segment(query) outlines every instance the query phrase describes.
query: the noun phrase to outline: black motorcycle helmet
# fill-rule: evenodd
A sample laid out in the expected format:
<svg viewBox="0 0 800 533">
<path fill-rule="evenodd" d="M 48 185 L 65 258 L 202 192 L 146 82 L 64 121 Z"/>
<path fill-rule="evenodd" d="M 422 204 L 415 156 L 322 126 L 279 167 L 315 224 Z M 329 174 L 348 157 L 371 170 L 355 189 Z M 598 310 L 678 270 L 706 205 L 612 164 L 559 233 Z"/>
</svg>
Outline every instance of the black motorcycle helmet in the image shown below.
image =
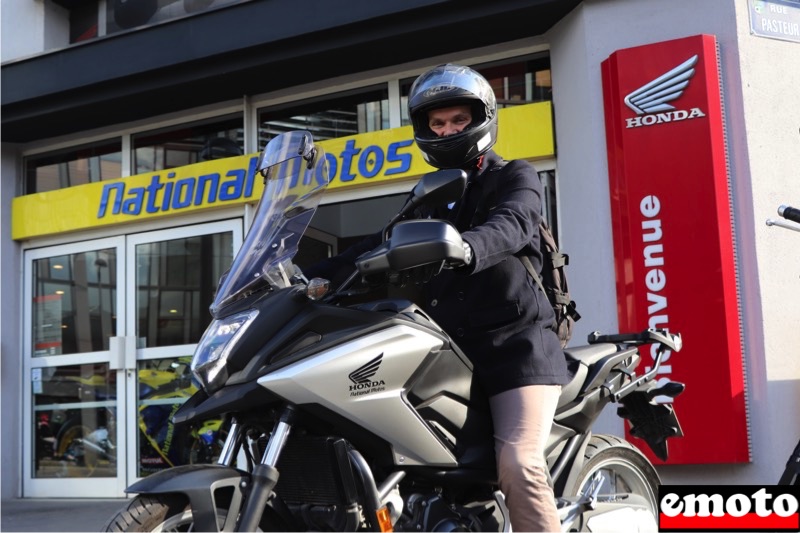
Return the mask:
<svg viewBox="0 0 800 533">
<path fill-rule="evenodd" d="M 420 75 L 412 84 L 408 98 L 408 113 L 412 123 L 415 140 L 427 163 L 438 168 L 465 168 L 477 158 L 487 152 L 495 144 L 497 136 L 497 105 L 494 91 L 483 76 L 469 67 L 444 63 Z M 437 137 L 428 125 L 429 121 L 428 114 L 429 110 L 468 104 L 472 110 L 473 122 L 460 133 L 444 137 Z"/>
</svg>

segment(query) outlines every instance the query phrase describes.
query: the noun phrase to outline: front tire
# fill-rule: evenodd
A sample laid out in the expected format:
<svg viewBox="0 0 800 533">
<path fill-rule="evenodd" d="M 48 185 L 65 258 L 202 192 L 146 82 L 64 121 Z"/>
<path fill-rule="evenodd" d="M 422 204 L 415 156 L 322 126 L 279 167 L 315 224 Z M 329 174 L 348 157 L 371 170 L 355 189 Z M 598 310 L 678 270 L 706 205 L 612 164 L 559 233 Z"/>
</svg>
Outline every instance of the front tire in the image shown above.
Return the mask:
<svg viewBox="0 0 800 533">
<path fill-rule="evenodd" d="M 602 483 L 599 496 L 622 493 L 632 493 L 642 497 L 648 502 L 653 517 L 658 517 L 658 508 L 657 495 L 660 479 L 654 467 L 641 451 L 625 440 L 612 435 L 592 435 L 584 455 L 584 464 L 573 484 L 564 490 L 564 496 L 577 496 L 588 489 L 595 474 L 599 473 L 602 479 Z"/>
<path fill-rule="evenodd" d="M 193 522 L 188 503 L 185 499 L 173 496 L 139 496 L 133 499 L 126 508 L 120 511 L 105 524 L 103 531 L 112 532 L 143 532 L 166 531 L 189 531 Z"/>
<path fill-rule="evenodd" d="M 120 511 L 105 524 L 102 531 L 111 532 L 172 532 L 195 531 L 192 511 L 185 497 L 175 494 L 168 495 L 140 495 L 133 499 L 126 508 Z M 266 509 L 258 531 L 292 531 L 289 527 Z M 218 527 L 220 531 L 232 530 L 233 525 L 227 529 L 223 529 L 228 513 L 226 509 L 217 508 L 216 512 Z"/>
</svg>

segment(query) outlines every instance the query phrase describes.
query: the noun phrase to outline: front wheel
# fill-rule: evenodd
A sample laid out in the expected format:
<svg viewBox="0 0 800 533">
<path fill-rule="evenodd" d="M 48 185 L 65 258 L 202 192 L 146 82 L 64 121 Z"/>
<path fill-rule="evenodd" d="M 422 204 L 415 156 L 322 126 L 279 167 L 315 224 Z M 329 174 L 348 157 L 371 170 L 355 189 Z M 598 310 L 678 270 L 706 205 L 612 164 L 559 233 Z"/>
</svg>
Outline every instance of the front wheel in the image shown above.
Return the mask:
<svg viewBox="0 0 800 533">
<path fill-rule="evenodd" d="M 105 524 L 102 531 L 111 532 L 173 532 L 196 531 L 191 508 L 186 498 L 176 494 L 162 495 L 140 495 L 133 499 L 126 508 L 120 511 Z M 294 529 L 281 520 L 269 509 L 265 509 L 258 531 L 290 531 Z M 235 515 L 228 521 L 228 510 L 217 507 L 216 512 L 218 531 L 233 531 L 235 524 Z"/>
<path fill-rule="evenodd" d="M 654 467 L 641 451 L 625 440 L 612 435 L 593 435 L 585 451 L 584 464 L 574 483 L 563 491 L 565 496 L 576 496 L 587 491 L 596 475 L 601 479 L 600 496 L 609 496 L 615 494 L 630 493 L 638 495 L 648 502 L 650 512 L 654 517 L 658 517 L 657 493 L 660 479 Z"/>
<path fill-rule="evenodd" d="M 169 532 L 194 531 L 192 513 L 185 498 L 174 496 L 154 495 L 156 496 L 139 496 L 130 501 L 127 507 L 119 512 L 106 523 L 102 531 L 110 532 Z M 220 531 L 224 531 L 224 525 L 227 513 L 224 509 L 217 509 L 218 524 Z"/>
</svg>

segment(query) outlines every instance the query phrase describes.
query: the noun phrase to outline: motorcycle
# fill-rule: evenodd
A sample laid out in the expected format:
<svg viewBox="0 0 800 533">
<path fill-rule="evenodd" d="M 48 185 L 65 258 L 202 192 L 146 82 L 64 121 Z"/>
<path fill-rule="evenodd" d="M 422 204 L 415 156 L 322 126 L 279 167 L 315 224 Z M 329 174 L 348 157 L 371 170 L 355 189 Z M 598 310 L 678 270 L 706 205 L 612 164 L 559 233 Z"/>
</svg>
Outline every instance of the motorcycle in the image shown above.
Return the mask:
<svg viewBox="0 0 800 533">
<path fill-rule="evenodd" d="M 382 244 L 357 259 L 355 272 L 335 289 L 326 279 L 306 279 L 292 259 L 329 180 L 325 155 L 306 131 L 292 131 L 271 139 L 258 161 L 266 186 L 243 246 L 221 281 L 210 309 L 213 319 L 197 347 L 190 366 L 201 388 L 173 415 L 176 424 L 225 415 L 231 424 L 217 465 L 183 465 L 150 475 L 128 487 L 127 492 L 138 495 L 104 526 L 106 531 L 198 530 L 207 531 L 511 531 L 504 495 L 497 487 L 493 435 L 487 399 L 473 379 L 472 365 L 452 339 L 419 307 L 405 299 L 379 298 L 364 302 L 363 296 L 388 285 L 400 285 L 465 259 L 460 235 L 447 221 L 407 219 L 418 205 L 449 203 L 461 196 L 467 180 L 463 170 L 441 170 L 424 175 L 414 187 L 404 207 L 385 225 Z M 630 422 L 632 435 L 642 438 L 659 458 L 667 459 L 667 438 L 683 435 L 672 405 L 653 401 L 658 396 L 678 396 L 684 387 L 678 383 L 657 384 L 655 378 L 663 357 L 682 348 L 680 335 L 653 329 L 630 334 L 590 334 L 589 345 L 565 350 L 574 379 L 563 388 L 546 451 L 563 530 L 656 529 L 658 474 L 646 456 L 626 440 L 613 436 L 592 434 L 592 426 L 607 403 L 620 403 L 618 414 Z M 644 345 L 653 345 L 654 360 L 648 372 L 636 374 Z M 346 303 L 356 295 L 359 303 Z"/>
</svg>

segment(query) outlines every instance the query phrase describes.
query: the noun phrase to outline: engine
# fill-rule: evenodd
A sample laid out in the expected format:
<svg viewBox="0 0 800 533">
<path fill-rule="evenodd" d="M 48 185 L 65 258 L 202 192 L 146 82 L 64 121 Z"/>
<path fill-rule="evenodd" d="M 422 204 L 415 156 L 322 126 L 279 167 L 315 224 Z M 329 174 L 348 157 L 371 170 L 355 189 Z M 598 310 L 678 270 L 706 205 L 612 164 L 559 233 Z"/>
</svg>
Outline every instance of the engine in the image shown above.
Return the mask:
<svg viewBox="0 0 800 533">
<path fill-rule="evenodd" d="M 354 531 L 366 525 L 366 519 L 358 502 L 361 491 L 358 486 L 358 479 L 350 465 L 347 454 L 351 446 L 343 439 L 294 434 L 289 439 L 278 463 L 280 475 L 275 491 L 298 523 L 313 531 Z M 395 487 L 385 499 L 397 531 L 421 531 L 442 532 L 465 531 L 499 531 L 504 520 L 498 502 L 481 498 L 471 503 L 453 504 L 444 490 L 426 485 L 423 491 L 413 491 L 403 496 L 401 487 Z"/>
<path fill-rule="evenodd" d="M 502 529 L 500 523 L 501 515 L 495 502 L 478 502 L 468 507 L 450 504 L 437 494 L 424 494 L 416 493 L 408 496 L 405 506 L 406 510 L 395 525 L 395 531 L 467 532 L 472 531 L 498 531 Z"/>
</svg>

